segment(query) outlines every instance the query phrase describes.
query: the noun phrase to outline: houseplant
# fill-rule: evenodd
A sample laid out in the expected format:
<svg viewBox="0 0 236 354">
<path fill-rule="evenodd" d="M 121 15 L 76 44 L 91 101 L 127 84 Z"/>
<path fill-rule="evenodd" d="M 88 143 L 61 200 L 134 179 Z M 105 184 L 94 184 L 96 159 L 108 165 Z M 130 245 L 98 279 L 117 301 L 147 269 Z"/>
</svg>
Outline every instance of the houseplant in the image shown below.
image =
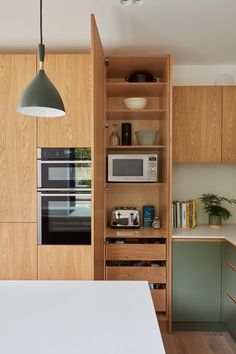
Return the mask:
<svg viewBox="0 0 236 354">
<path fill-rule="evenodd" d="M 199 198 L 203 207 L 204 211 L 209 215 L 209 223 L 210 227 L 220 227 L 222 224 L 222 219 L 226 221 L 227 220 L 233 215 L 231 213 L 225 206 L 226 203 L 231 204 L 236 204 L 236 199 L 231 199 L 211 193 L 205 193 Z"/>
</svg>

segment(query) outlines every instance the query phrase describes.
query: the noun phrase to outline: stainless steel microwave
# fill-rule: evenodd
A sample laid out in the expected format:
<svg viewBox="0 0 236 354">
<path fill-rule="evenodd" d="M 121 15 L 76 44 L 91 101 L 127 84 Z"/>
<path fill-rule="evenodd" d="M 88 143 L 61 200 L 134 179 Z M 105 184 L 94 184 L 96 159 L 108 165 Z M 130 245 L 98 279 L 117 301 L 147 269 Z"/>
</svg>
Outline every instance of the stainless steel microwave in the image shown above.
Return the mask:
<svg viewBox="0 0 236 354">
<path fill-rule="evenodd" d="M 108 154 L 108 182 L 158 182 L 158 154 Z"/>
</svg>

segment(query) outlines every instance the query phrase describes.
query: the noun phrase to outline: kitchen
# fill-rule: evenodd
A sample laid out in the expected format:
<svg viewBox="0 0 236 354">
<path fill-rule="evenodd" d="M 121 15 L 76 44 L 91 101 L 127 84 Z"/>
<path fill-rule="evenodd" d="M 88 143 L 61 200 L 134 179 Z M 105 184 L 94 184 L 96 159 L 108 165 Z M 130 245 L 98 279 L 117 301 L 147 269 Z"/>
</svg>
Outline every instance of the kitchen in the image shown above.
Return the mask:
<svg viewBox="0 0 236 354">
<path fill-rule="evenodd" d="M 112 53 L 108 55 L 109 62 L 105 67 L 103 60 L 106 56 L 100 40 L 104 34 L 104 28 L 99 37 L 94 18 L 92 18 L 91 54 L 64 53 L 50 54 L 46 51 L 45 71 L 62 96 L 66 111 L 66 117 L 54 118 L 31 118 L 22 116 L 15 112 L 17 103 L 25 88 L 36 73 L 36 54 L 30 54 L 26 51 L 20 51 L 28 54 L 1 54 L 3 87 L 11 88 L 11 95 L 5 94 L 10 91 L 2 89 L 2 110 L 8 114 L 2 115 L 1 160 L 2 170 L 1 206 L 1 279 L 78 280 L 104 279 L 105 270 L 109 280 L 123 279 L 146 280 L 161 287 L 151 289 L 156 306 L 159 310 L 158 317 L 161 328 L 171 329 L 172 297 L 171 262 L 172 250 L 170 213 L 171 215 L 171 172 L 172 168 L 171 155 L 171 57 L 167 55 L 160 56 L 161 48 L 154 54 L 150 52 L 150 57 L 133 57 L 130 53 L 125 53 L 117 59 Z M 37 160 L 37 148 L 87 148 L 91 146 L 92 167 L 92 195 L 91 244 L 75 245 L 41 244 L 38 240 L 38 216 L 37 183 L 39 193 L 44 198 L 53 191 L 43 191 L 38 183 Z M 131 154 L 139 154 L 143 152 L 161 156 L 161 177 L 153 183 L 145 182 L 134 183 L 114 182 L 107 180 L 105 172 L 106 167 L 106 155 Z M 114 207 L 129 206 L 137 206 L 141 212 L 144 205 L 154 205 L 163 225 L 159 230 L 146 229 L 142 227 L 134 232 L 130 230 L 119 230 L 108 228 L 111 211 Z M 117 147 L 110 145 L 111 125 L 117 123 L 120 128 L 125 119 L 132 124 L 132 146 L 121 145 Z M 154 78 L 160 78 L 162 82 L 145 83 L 137 89 L 138 84 L 120 81 L 141 67 L 152 72 Z M 124 97 L 130 97 L 144 94 L 149 101 L 145 112 L 127 112 L 122 102 Z M 156 145 L 145 147 L 140 148 L 136 139 L 135 130 L 153 129 L 159 132 Z M 114 262 L 126 261 L 128 257 L 128 262 L 136 262 L 136 266 L 116 266 Z M 127 15 L 132 8 L 123 7 L 118 1 L 119 11 Z M 146 2 L 143 7 L 134 7 L 140 17 L 145 10 Z M 126 239 L 125 244 L 116 244 L 111 241 L 117 238 Z M 138 262 L 158 263 L 158 267 L 144 266 Z M 174 67 L 174 81 L 179 69 Z M 208 84 L 205 76 L 203 81 L 197 84 Z M 182 78 L 188 69 L 183 67 Z M 107 71 L 107 84 L 103 77 Z M 185 195 L 180 195 L 175 198 L 185 198 Z M 197 79 L 200 76 L 195 67 Z M 102 99 L 102 92 L 107 98 Z M 195 197 L 189 194 L 186 198 Z M 96 9 L 99 15 L 99 5 Z M 174 180 L 176 170 L 174 165 Z"/>
</svg>

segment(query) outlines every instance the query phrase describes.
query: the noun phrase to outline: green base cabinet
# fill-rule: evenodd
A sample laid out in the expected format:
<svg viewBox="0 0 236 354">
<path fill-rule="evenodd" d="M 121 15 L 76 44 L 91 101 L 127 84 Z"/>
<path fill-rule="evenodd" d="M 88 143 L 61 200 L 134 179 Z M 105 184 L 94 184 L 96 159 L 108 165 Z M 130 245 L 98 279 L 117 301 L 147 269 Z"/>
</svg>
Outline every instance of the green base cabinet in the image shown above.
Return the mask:
<svg viewBox="0 0 236 354">
<path fill-rule="evenodd" d="M 179 322 L 186 322 L 213 323 L 218 323 L 222 322 L 221 311 L 221 255 L 222 247 L 221 242 L 173 241 L 173 319 L 174 323 Z"/>
<path fill-rule="evenodd" d="M 222 316 L 226 326 L 228 330 L 236 341 L 236 248 L 227 243 L 223 245 L 222 256 L 222 273 L 223 277 L 222 286 Z"/>
</svg>

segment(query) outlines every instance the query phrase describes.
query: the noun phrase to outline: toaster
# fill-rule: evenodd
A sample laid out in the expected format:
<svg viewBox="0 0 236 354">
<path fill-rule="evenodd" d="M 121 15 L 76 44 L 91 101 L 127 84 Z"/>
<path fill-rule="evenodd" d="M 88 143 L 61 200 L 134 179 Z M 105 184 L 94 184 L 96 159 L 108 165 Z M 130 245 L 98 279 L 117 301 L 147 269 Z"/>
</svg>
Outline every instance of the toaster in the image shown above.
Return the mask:
<svg viewBox="0 0 236 354">
<path fill-rule="evenodd" d="M 111 222 L 110 224 L 112 228 L 139 228 L 140 226 L 140 214 L 138 209 L 134 207 L 117 207 L 112 209 L 111 216 Z"/>
</svg>

